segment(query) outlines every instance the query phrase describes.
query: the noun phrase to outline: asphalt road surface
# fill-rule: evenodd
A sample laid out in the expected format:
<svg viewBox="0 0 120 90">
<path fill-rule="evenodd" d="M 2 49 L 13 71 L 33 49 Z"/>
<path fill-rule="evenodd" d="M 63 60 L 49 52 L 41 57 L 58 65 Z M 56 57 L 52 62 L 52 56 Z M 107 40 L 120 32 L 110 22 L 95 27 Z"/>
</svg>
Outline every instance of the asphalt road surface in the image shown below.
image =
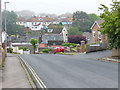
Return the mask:
<svg viewBox="0 0 120 90">
<path fill-rule="evenodd" d="M 47 87 L 48 88 L 118 88 L 118 64 L 114 63 L 99 61 L 96 59 L 99 58 L 111 55 L 111 51 L 99 51 L 101 52 L 97 52 L 86 54 L 80 54 L 72 56 L 66 55 L 60 55 L 46 54 L 26 55 L 22 55 L 22 58 L 34 69 L 37 74 L 42 80 Z"/>
</svg>

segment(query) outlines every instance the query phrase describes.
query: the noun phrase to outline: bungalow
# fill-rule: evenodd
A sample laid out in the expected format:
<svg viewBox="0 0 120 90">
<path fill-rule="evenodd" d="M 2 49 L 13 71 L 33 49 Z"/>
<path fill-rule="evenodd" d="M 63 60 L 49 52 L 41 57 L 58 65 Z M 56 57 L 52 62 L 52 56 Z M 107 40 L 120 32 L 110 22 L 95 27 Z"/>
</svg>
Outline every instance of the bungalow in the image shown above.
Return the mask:
<svg viewBox="0 0 120 90">
<path fill-rule="evenodd" d="M 102 42 L 100 43 L 105 42 L 107 41 L 107 36 L 106 35 L 102 35 L 100 31 L 99 32 L 101 25 L 99 25 L 105 21 L 103 20 L 97 20 L 99 21 L 95 21 L 91 28 L 92 32 L 92 40 L 91 38 L 92 41 L 91 42 L 93 43 Z"/>
</svg>

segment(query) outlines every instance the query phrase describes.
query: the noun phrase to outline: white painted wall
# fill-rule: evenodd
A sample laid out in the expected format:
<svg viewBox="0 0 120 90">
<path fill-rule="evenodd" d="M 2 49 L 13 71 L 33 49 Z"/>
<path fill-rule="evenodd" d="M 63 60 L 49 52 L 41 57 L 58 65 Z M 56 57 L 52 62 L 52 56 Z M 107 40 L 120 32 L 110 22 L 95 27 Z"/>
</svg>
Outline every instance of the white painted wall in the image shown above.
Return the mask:
<svg viewBox="0 0 120 90">
<path fill-rule="evenodd" d="M 66 28 L 64 27 L 62 31 L 63 37 L 64 42 L 68 42 L 68 32 Z"/>
</svg>

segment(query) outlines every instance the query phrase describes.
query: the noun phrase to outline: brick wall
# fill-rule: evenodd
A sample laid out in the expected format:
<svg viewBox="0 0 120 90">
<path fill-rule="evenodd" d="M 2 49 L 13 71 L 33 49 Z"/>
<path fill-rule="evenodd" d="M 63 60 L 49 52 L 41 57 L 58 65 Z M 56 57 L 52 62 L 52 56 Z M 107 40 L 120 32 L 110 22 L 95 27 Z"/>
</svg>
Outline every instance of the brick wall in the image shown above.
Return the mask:
<svg viewBox="0 0 120 90">
<path fill-rule="evenodd" d="M 98 42 L 98 29 L 100 29 L 96 23 L 92 29 L 92 44 L 93 43 Z M 95 37 L 93 34 L 94 34 L 93 31 L 95 32 Z"/>
</svg>

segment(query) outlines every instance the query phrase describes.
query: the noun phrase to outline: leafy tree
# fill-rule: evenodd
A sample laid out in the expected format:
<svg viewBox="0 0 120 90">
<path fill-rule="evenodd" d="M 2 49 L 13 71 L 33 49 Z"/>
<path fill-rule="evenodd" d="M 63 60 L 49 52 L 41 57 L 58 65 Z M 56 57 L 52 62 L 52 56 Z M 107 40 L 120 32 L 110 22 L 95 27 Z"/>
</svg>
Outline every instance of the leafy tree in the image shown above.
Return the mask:
<svg viewBox="0 0 120 90">
<path fill-rule="evenodd" d="M 100 17 L 93 13 L 92 14 L 88 14 L 89 18 L 89 19 L 93 25 L 94 21 L 102 19 Z"/>
<path fill-rule="evenodd" d="M 116 48 L 116 49 L 120 48 L 120 2 L 116 1 L 118 0 L 113 0 L 111 6 L 113 7 L 109 8 L 106 6 L 102 4 L 101 3 L 101 7 L 99 9 L 103 11 L 103 13 L 99 16 L 104 19 L 104 22 L 100 25 L 102 25 L 101 30 L 102 28 L 101 32 L 104 34 L 107 34 L 109 42 L 109 46 L 112 48 Z"/>
<path fill-rule="evenodd" d="M 62 22 L 60 22 L 59 25 L 62 26 L 63 26 Z"/>
<path fill-rule="evenodd" d="M 89 16 L 87 15 L 88 14 L 82 11 L 78 11 L 74 13 L 73 16 L 73 26 L 78 27 L 79 31 L 83 32 L 90 31 L 91 24 L 90 23 Z"/>
<path fill-rule="evenodd" d="M 32 44 L 34 51 L 35 54 L 35 49 L 37 48 L 36 45 L 38 42 L 38 40 L 33 38 L 30 40 L 31 45 Z"/>
<path fill-rule="evenodd" d="M 10 35 L 20 34 L 19 35 L 23 34 L 23 31 L 21 26 L 16 24 L 17 14 L 16 16 L 15 12 L 11 11 L 12 12 L 8 11 L 5 11 L 7 12 L 3 11 L 2 14 L 2 22 L 3 30 L 5 30 L 5 13 L 6 15 L 6 23 L 7 33 Z"/>
<path fill-rule="evenodd" d="M 74 26 L 78 28 L 80 32 L 90 32 L 91 31 L 90 28 L 94 22 L 95 21 L 100 19 L 100 17 L 99 17 L 95 14 L 88 14 L 82 11 L 78 11 L 74 13 L 73 16 L 73 26 Z"/>
<path fill-rule="evenodd" d="M 70 43 L 81 44 L 81 41 L 85 41 L 87 43 L 86 37 L 81 35 L 72 35 L 68 36 L 68 42 Z"/>
<path fill-rule="evenodd" d="M 81 35 L 82 33 L 82 31 L 81 33 L 77 27 L 71 27 L 68 31 L 68 35 Z"/>
</svg>

